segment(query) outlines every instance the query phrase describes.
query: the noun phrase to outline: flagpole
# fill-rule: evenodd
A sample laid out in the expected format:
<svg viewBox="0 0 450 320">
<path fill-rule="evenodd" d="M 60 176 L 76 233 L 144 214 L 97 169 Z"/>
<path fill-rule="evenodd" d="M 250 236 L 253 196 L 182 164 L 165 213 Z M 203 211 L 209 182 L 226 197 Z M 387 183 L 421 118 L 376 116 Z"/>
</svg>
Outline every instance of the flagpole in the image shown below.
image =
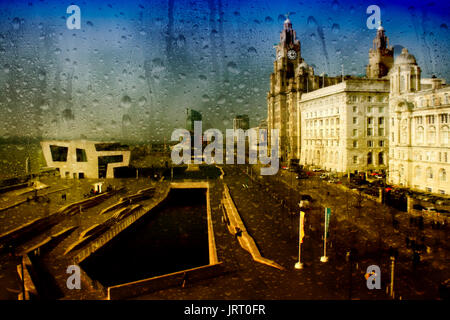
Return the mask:
<svg viewBox="0 0 450 320">
<path fill-rule="evenodd" d="M 303 267 L 303 263 L 301 263 L 301 249 L 303 228 L 302 223 L 303 223 L 304 213 L 303 211 L 300 211 L 299 224 L 299 257 L 298 261 L 295 265 L 295 269 L 302 269 Z"/>
<path fill-rule="evenodd" d="M 330 208 L 325 208 L 325 214 L 324 231 L 324 254 L 320 259 L 320 261 L 324 263 L 328 261 L 328 257 L 326 255 L 326 245 L 328 226 L 329 220 L 328 211 L 326 211 Z"/>
</svg>

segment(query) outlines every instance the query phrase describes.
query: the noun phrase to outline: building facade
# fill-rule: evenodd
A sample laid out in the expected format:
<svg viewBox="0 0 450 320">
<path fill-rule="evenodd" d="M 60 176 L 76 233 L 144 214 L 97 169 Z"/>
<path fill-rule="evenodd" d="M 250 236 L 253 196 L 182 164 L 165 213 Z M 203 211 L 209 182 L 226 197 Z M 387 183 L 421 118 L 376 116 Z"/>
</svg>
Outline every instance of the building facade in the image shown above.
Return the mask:
<svg viewBox="0 0 450 320">
<path fill-rule="evenodd" d="M 444 80 L 435 78 L 429 79 L 421 79 L 421 71 L 414 56 L 404 49 L 396 59 L 394 65 L 390 72 L 390 95 L 389 104 L 390 114 L 391 140 L 388 182 L 392 184 L 416 190 L 440 194 L 450 194 L 450 182 L 448 176 L 450 168 L 449 118 L 450 110 L 450 86 L 445 86 Z"/>
<path fill-rule="evenodd" d="M 301 152 L 298 156 L 300 160 L 300 164 L 314 166 L 341 173 L 375 172 L 383 172 L 387 169 L 388 141 L 388 111 L 389 81 L 384 79 L 353 78 L 345 80 L 339 84 L 320 89 L 304 94 L 298 105 L 299 123 Z"/>
<path fill-rule="evenodd" d="M 129 166 L 131 152 L 128 150 L 128 146 L 124 146 L 118 143 L 110 143 L 81 140 L 72 140 L 70 141 L 42 141 L 41 145 L 46 162 L 48 167 L 55 168 L 60 172 L 61 178 L 86 178 L 90 179 L 107 178 L 114 178 L 114 168 Z"/>
</svg>

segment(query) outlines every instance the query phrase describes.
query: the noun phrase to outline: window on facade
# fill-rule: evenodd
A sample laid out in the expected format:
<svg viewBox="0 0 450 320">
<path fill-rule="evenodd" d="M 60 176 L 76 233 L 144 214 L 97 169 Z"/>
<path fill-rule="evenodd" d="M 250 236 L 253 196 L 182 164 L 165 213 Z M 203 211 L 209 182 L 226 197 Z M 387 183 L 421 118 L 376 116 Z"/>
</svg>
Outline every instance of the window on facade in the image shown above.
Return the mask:
<svg viewBox="0 0 450 320">
<path fill-rule="evenodd" d="M 419 125 L 423 123 L 423 117 L 421 116 L 417 116 L 416 115 L 415 120 L 416 125 Z"/>
<path fill-rule="evenodd" d="M 353 124 L 357 124 L 357 117 L 353 117 Z"/>
<path fill-rule="evenodd" d="M 444 152 L 444 158 L 443 162 L 447 163 L 448 162 L 447 153 L 448 152 Z"/>
<path fill-rule="evenodd" d="M 426 119 L 427 124 L 434 124 L 435 119 L 434 115 L 428 115 L 427 114 Z"/>
<path fill-rule="evenodd" d="M 379 140 L 379 147 L 384 147 L 384 140 Z"/>
<path fill-rule="evenodd" d="M 373 147 L 373 141 L 372 140 L 368 140 L 367 142 L 367 146 L 369 147 Z"/>
<path fill-rule="evenodd" d="M 423 143 L 424 139 L 424 128 L 422 127 L 418 127 L 416 130 L 416 143 L 420 143 L 419 144 Z"/>
<path fill-rule="evenodd" d="M 367 136 L 372 136 L 373 133 L 373 129 L 371 128 L 367 128 Z"/>
<path fill-rule="evenodd" d="M 373 107 L 372 106 L 368 106 L 367 108 L 367 112 L 370 113 L 372 112 Z"/>
<path fill-rule="evenodd" d="M 385 128 L 378 128 L 378 135 L 380 136 L 384 136 L 385 133 L 383 132 L 385 132 L 384 129 Z"/>
<path fill-rule="evenodd" d="M 336 125 L 339 125 L 340 124 L 340 120 L 338 117 L 336 120 Z"/>
<path fill-rule="evenodd" d="M 372 101 L 372 96 L 368 96 L 367 98 L 369 103 L 370 102 Z"/>
<path fill-rule="evenodd" d="M 380 125 L 384 125 L 384 117 L 379 117 L 378 120 L 378 124 Z"/>
<path fill-rule="evenodd" d="M 433 179 L 433 172 L 431 167 L 428 167 L 426 170 L 426 175 L 427 179 Z"/>
<path fill-rule="evenodd" d="M 422 175 L 421 167 L 420 166 L 416 166 L 414 170 L 414 175 L 416 179 L 420 179 Z"/>
<path fill-rule="evenodd" d="M 76 152 L 77 163 L 78 162 L 87 162 L 87 158 L 86 154 L 85 149 L 78 149 L 77 147 Z"/>
<path fill-rule="evenodd" d="M 50 149 L 52 157 L 52 160 L 58 162 L 66 162 L 67 160 L 68 151 L 68 147 L 63 147 L 54 145 L 50 145 Z"/>
<path fill-rule="evenodd" d="M 442 126 L 440 130 L 440 143 L 443 145 L 448 145 L 449 143 L 449 127 L 447 126 Z"/>
<path fill-rule="evenodd" d="M 353 148 L 357 148 L 358 144 L 356 140 L 354 141 L 353 142 Z"/>
<path fill-rule="evenodd" d="M 368 125 L 369 125 L 373 123 L 373 118 L 372 117 L 368 117 L 367 120 Z"/>
<path fill-rule="evenodd" d="M 358 156 L 353 156 L 353 164 L 357 164 L 358 162 Z"/>
<path fill-rule="evenodd" d="M 356 113 L 357 111 L 357 106 L 353 106 L 353 112 Z"/>
<path fill-rule="evenodd" d="M 427 138 L 429 144 L 433 144 L 436 143 L 436 130 L 434 126 L 433 126 L 429 128 L 428 127 Z"/>
<path fill-rule="evenodd" d="M 444 113 L 446 114 L 441 114 L 439 115 L 440 123 L 442 124 L 446 123 L 444 124 L 448 123 L 448 114 Z"/>
<path fill-rule="evenodd" d="M 379 113 L 384 113 L 384 107 L 379 107 L 379 109 L 378 107 Z"/>
<path fill-rule="evenodd" d="M 446 174 L 446 170 L 444 169 L 440 169 L 439 174 L 439 181 L 442 182 L 446 182 L 447 180 Z"/>
<path fill-rule="evenodd" d="M 380 165 L 384 164 L 384 154 L 383 152 L 379 152 L 378 155 L 378 164 Z"/>
<path fill-rule="evenodd" d="M 371 165 L 373 161 L 372 160 L 372 152 L 369 152 L 367 156 L 367 164 L 370 165 Z"/>
</svg>

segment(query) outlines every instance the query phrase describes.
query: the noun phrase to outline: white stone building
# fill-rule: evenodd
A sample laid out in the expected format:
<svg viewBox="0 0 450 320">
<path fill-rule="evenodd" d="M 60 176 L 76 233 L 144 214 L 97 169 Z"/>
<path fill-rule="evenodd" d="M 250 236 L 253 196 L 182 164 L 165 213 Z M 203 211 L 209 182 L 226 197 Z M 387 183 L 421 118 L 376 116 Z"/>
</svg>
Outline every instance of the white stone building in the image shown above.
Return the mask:
<svg viewBox="0 0 450 320">
<path fill-rule="evenodd" d="M 389 103 L 391 140 L 388 182 L 397 185 L 417 190 L 441 194 L 450 194 L 450 183 L 448 175 L 450 168 L 449 118 L 450 110 L 450 86 L 445 86 L 444 80 L 435 78 L 429 79 L 421 79 L 421 72 L 414 57 L 404 48 L 402 52 L 395 60 L 394 65 L 390 72 L 391 88 Z"/>
<path fill-rule="evenodd" d="M 344 173 L 373 172 L 384 172 L 387 166 L 388 142 L 388 127 L 387 123 L 388 113 L 389 81 L 384 79 L 355 78 L 346 80 L 338 84 L 319 89 L 309 93 L 304 93 L 298 104 L 298 122 L 301 132 L 299 140 L 300 150 L 299 158 L 301 164 L 317 166 L 332 171 Z"/>
</svg>

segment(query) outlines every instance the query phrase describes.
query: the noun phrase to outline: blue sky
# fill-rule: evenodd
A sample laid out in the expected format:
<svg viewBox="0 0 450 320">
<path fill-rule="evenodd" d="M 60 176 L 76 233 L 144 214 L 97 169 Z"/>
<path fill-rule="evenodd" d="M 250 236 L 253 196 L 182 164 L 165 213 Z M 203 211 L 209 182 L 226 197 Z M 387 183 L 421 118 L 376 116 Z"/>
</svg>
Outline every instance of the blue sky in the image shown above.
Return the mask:
<svg viewBox="0 0 450 320">
<path fill-rule="evenodd" d="M 194 108 L 204 113 L 204 126 L 222 129 L 231 127 L 233 115 L 245 113 L 250 115 L 251 126 L 266 117 L 266 99 L 274 54 L 273 45 L 278 42 L 285 13 L 290 12 L 293 25 L 302 46 L 302 55 L 310 65 L 314 65 L 317 73 L 340 74 L 342 64 L 346 74 L 363 75 L 375 31 L 367 28 L 367 6 L 375 4 L 381 8 L 381 20 L 392 45 L 397 48 L 406 47 L 415 55 L 425 77 L 435 74 L 450 81 L 449 47 L 450 5 L 448 1 L 273 1 L 265 0 L 243 1 L 207 0 L 125 1 L 0 1 L 0 118 L 3 122 L 1 135 L 42 135 L 47 137 L 130 138 L 150 140 L 169 136 L 173 128 L 184 126 L 184 108 Z M 66 8 L 73 3 L 81 8 L 81 30 L 68 30 L 66 26 Z"/>
</svg>

